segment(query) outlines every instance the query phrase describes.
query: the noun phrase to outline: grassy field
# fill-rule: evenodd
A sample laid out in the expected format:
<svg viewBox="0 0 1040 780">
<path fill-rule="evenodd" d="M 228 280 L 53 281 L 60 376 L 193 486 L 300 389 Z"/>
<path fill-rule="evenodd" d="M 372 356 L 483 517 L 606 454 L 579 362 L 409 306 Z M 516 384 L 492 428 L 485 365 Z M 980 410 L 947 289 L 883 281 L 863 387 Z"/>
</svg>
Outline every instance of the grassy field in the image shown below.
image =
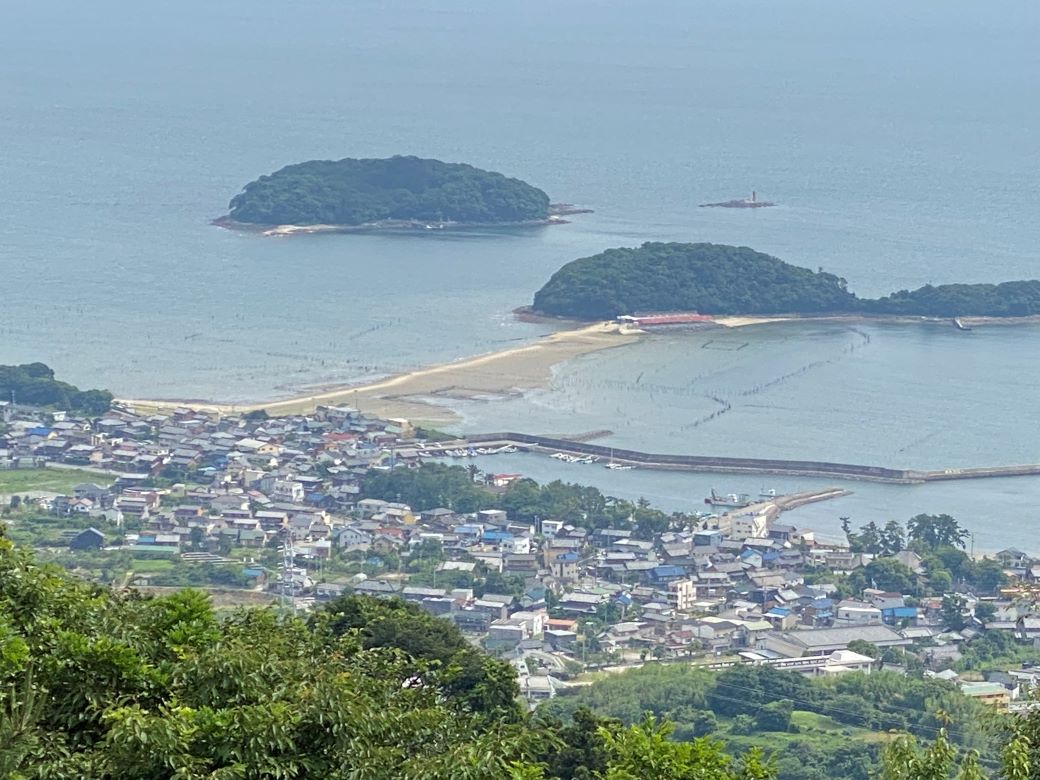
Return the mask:
<svg viewBox="0 0 1040 780">
<path fill-rule="evenodd" d="M 108 485 L 113 481 L 111 475 L 104 475 L 72 469 L 58 469 L 43 468 L 39 469 L 22 469 L 0 470 L 0 494 L 22 494 L 38 491 L 60 493 L 69 493 L 75 485 L 86 482 L 92 482 L 102 485 Z"/>
<path fill-rule="evenodd" d="M 132 562 L 131 569 L 137 574 L 148 574 L 165 573 L 173 570 L 178 563 L 172 560 L 162 559 L 134 558 Z"/>
<path fill-rule="evenodd" d="M 758 747 L 768 751 L 781 751 L 789 744 L 795 742 L 806 742 L 828 751 L 836 750 L 851 741 L 875 742 L 884 741 L 891 737 L 883 732 L 876 732 L 868 729 L 844 725 L 827 716 L 805 711 L 795 710 L 792 714 L 791 723 L 798 728 L 798 732 L 762 732 L 744 736 L 725 734 L 726 741 L 746 750 L 752 747 Z M 720 733 L 727 731 L 730 724 L 729 719 L 720 718 Z"/>
</svg>

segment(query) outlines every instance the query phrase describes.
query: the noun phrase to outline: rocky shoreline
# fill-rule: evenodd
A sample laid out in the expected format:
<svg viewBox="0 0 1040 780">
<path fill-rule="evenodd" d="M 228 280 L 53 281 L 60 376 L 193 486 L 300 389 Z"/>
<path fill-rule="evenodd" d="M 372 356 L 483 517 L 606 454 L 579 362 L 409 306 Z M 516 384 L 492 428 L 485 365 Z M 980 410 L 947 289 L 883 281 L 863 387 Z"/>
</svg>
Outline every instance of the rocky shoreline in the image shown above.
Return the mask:
<svg viewBox="0 0 1040 780">
<path fill-rule="evenodd" d="M 577 214 L 592 213 L 591 209 L 579 207 L 573 204 L 550 204 L 548 215 L 544 219 L 486 223 L 468 223 L 448 221 L 398 220 L 384 220 L 353 225 L 327 224 L 293 225 L 274 225 L 239 222 L 226 215 L 212 219 L 212 225 L 235 231 L 257 233 L 264 236 L 277 237 L 331 233 L 352 233 L 379 232 L 460 231 L 486 229 L 537 227 L 570 223 L 563 217 Z"/>
</svg>

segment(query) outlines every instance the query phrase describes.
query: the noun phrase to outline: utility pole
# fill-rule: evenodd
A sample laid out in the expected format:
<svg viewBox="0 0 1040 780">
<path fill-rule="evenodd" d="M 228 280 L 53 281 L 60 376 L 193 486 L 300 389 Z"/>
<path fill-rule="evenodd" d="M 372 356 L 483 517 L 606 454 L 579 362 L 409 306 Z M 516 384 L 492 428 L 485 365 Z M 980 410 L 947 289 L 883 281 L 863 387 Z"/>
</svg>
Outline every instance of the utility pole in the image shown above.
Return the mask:
<svg viewBox="0 0 1040 780">
<path fill-rule="evenodd" d="M 281 606 L 285 609 L 290 609 L 292 613 L 296 613 L 294 574 L 294 551 L 292 530 L 289 528 L 283 548 L 283 552 L 281 592 Z"/>
</svg>

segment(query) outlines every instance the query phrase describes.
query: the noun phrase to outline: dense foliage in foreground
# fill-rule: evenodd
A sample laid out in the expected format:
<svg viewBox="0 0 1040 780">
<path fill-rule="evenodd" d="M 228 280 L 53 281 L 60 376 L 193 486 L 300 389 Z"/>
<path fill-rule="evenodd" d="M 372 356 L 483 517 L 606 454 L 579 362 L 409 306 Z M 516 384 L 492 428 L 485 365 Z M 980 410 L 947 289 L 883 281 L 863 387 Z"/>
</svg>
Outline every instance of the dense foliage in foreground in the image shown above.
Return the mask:
<svg viewBox="0 0 1040 780">
<path fill-rule="evenodd" d="M 114 779 L 269 778 L 512 780 L 634 780 L 656 766 L 653 777 L 713 780 L 766 780 L 771 775 L 754 752 L 737 762 L 708 740 L 682 743 L 667 739 L 670 726 L 649 720 L 629 727 L 584 713 L 569 722 L 531 719 L 517 704 L 517 686 L 511 667 L 471 647 L 452 625 L 401 602 L 344 597 L 305 619 L 266 609 L 248 609 L 220 618 L 202 593 L 187 590 L 169 597 L 145 599 L 132 592 L 116 592 L 74 579 L 57 569 L 38 565 L 31 556 L 0 537 L 0 776 L 7 778 L 110 778 Z"/>
<path fill-rule="evenodd" d="M 533 309 L 541 313 L 584 319 L 600 319 L 644 312 L 695 311 L 707 314 L 799 314 L 850 313 L 953 317 L 960 316 L 1020 316 L 1040 314 L 1040 281 L 1021 281 L 993 284 L 926 286 L 914 291 L 904 290 L 876 300 L 858 298 L 846 289 L 846 280 L 822 271 L 813 272 L 748 248 L 714 244 L 647 243 L 638 248 L 617 248 L 570 262 L 554 274 L 535 295 Z"/>
<path fill-rule="evenodd" d="M 101 415 L 110 408 L 113 397 L 110 392 L 103 390 L 82 390 L 70 384 L 55 379 L 54 370 L 41 362 L 18 365 L 0 365 L 0 400 L 9 401 L 13 397 L 19 403 L 49 407 L 92 415 Z"/>
<path fill-rule="evenodd" d="M 851 675 L 822 683 L 763 668 L 738 667 L 717 676 L 673 665 L 626 673 L 580 694 L 599 714 L 566 698 L 531 716 L 518 707 L 513 669 L 470 646 L 451 624 L 402 602 L 344 596 L 305 618 L 252 608 L 218 617 L 204 594 L 188 590 L 160 599 L 113 591 L 71 578 L 59 569 L 44 566 L 0 536 L 0 776 L 14 778 L 87 778 L 164 780 L 204 778 L 277 778 L 495 780 L 768 780 L 775 778 L 879 777 L 892 780 L 982 779 L 986 755 L 957 748 L 980 743 L 977 707 L 943 683 L 881 675 Z M 1026 780 L 1040 757 L 1040 716 L 1001 720 L 1001 777 Z M 889 739 L 880 756 L 866 729 L 904 729 L 925 736 L 922 746 L 911 736 Z M 828 721 L 845 730 L 820 737 Z M 679 727 L 643 711 L 678 718 Z M 799 727 L 794 715 L 819 718 Z"/>
<path fill-rule="evenodd" d="M 368 159 L 316 160 L 287 166 L 248 184 L 230 203 L 230 217 L 239 222 L 261 224 L 327 224 L 356 225 L 386 220 L 448 221 L 466 223 L 496 223 L 543 219 L 548 215 L 549 198 L 543 191 L 520 180 L 466 165 L 410 156 L 397 156 L 386 159 Z"/>
</svg>

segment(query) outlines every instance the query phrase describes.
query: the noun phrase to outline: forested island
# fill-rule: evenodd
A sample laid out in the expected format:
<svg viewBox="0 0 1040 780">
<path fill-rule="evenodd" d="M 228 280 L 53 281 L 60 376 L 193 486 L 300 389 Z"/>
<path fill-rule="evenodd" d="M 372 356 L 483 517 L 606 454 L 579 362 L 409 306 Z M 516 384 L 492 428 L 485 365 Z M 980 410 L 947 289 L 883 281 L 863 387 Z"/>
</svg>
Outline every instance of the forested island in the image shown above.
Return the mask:
<svg viewBox="0 0 1040 780">
<path fill-rule="evenodd" d="M 381 159 L 316 160 L 290 165 L 247 184 L 242 192 L 230 201 L 228 220 L 233 223 L 264 226 L 293 225 L 377 226 L 383 223 L 417 223 L 419 227 L 437 228 L 452 225 L 480 225 L 546 222 L 551 217 L 550 200 L 545 192 L 521 180 L 463 164 L 409 156 L 397 156 Z"/>
<path fill-rule="evenodd" d="M 76 386 L 56 379 L 53 369 L 41 362 L 21 365 L 0 365 L 0 401 L 13 401 L 20 403 L 51 407 L 55 409 L 99 415 L 108 410 L 114 396 L 107 390 L 81 390 Z"/>
<path fill-rule="evenodd" d="M 862 299 L 847 289 L 847 280 L 832 274 L 799 267 L 749 248 L 706 243 L 651 243 L 635 248 L 613 248 L 593 256 L 572 261 L 556 272 L 534 297 L 533 309 L 536 313 L 592 320 L 642 312 L 691 311 L 717 315 L 829 314 L 1010 317 L 1040 315 L 1040 280 L 1018 281 L 999 284 L 951 284 L 900 291 L 878 299 Z"/>
</svg>

